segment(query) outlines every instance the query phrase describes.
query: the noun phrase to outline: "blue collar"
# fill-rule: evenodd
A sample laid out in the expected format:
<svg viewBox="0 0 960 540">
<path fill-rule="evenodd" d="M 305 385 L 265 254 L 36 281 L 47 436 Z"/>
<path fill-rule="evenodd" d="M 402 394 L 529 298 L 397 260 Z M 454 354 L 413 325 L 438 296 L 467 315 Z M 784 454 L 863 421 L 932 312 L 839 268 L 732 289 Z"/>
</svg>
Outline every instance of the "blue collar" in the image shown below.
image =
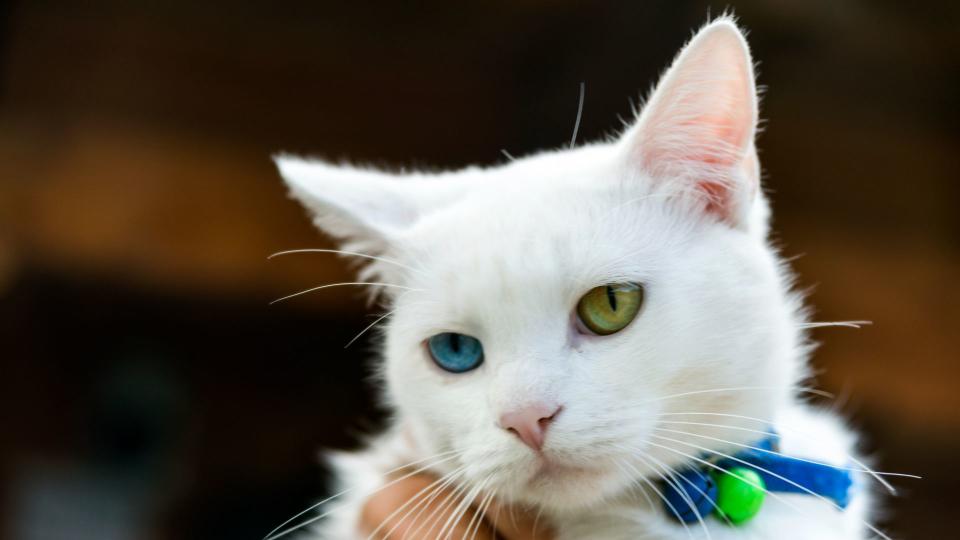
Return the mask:
<svg viewBox="0 0 960 540">
<path fill-rule="evenodd" d="M 728 457 L 717 459 L 703 458 L 696 466 L 678 471 L 671 480 L 662 483 L 665 507 L 667 514 L 682 522 L 695 522 L 714 512 L 730 524 L 737 524 L 747 522 L 760 510 L 766 492 L 803 494 L 827 498 L 840 510 L 847 508 L 852 495 L 853 477 L 849 468 L 841 468 L 810 460 L 783 455 L 779 451 L 779 437 L 774 433 L 755 444 L 750 448 Z"/>
</svg>

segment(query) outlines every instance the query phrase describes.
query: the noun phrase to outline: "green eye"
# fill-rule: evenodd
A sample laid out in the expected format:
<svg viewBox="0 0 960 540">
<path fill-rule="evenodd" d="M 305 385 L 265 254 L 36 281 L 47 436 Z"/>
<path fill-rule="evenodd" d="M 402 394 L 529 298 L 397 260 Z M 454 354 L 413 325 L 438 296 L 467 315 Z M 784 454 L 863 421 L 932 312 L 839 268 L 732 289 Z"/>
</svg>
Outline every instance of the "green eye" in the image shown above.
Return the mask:
<svg viewBox="0 0 960 540">
<path fill-rule="evenodd" d="M 580 320 L 589 330 L 599 335 L 610 335 L 623 329 L 634 319 L 642 306 L 644 294 L 642 286 L 634 283 L 621 283 L 596 287 L 587 292 L 579 301 L 577 307 L 577 313 Z"/>
</svg>

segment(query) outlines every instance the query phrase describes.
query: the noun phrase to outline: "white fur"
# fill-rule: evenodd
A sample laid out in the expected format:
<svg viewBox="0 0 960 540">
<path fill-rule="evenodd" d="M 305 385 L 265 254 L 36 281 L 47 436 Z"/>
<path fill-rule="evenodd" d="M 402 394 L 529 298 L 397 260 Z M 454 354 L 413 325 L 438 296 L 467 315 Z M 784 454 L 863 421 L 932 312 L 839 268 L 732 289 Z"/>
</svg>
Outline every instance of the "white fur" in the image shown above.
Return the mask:
<svg viewBox="0 0 960 540">
<path fill-rule="evenodd" d="M 645 479 L 659 479 L 654 462 L 677 468 L 694 461 L 680 454 L 701 455 L 694 445 L 728 453 L 757 439 L 767 420 L 781 431 L 787 452 L 848 466 L 855 438 L 829 415 L 804 406 L 795 389 L 807 375 L 801 307 L 782 262 L 767 241 L 767 204 L 761 193 L 754 145 L 758 108 L 751 61 L 744 38 L 730 19 L 722 17 L 703 28 L 679 55 L 633 126 L 617 141 L 537 154 L 502 166 L 440 174 L 391 174 L 283 157 L 277 162 L 294 195 L 315 212 L 317 223 L 346 245 L 401 264 L 379 261 L 365 268 L 362 275 L 410 288 L 381 290 L 395 312 L 385 324 L 382 371 L 384 398 L 396 414 L 393 428 L 360 453 L 331 456 L 343 486 L 354 490 L 326 508 L 332 514 L 315 531 L 321 538 L 356 539 L 359 508 L 392 468 L 453 449 L 458 456 L 431 468 L 438 476 L 464 466 L 458 485 L 476 486 L 482 482 L 502 500 L 536 507 L 559 530 L 561 538 L 864 539 L 869 507 L 864 489 L 844 513 L 811 496 L 770 497 L 755 521 L 735 529 L 710 516 L 686 529 L 667 518 Z M 643 283 L 647 299 L 638 317 L 623 331 L 603 338 L 578 332 L 573 312 L 579 298 L 594 286 L 625 281 Z M 565 471 L 537 478 L 538 456 L 495 423 L 501 412 L 534 401 L 560 402 L 564 407 L 547 432 L 544 454 Z M 454 376 L 431 363 L 423 342 L 439 332 L 461 332 L 481 340 L 486 360 L 478 369 Z"/>
</svg>

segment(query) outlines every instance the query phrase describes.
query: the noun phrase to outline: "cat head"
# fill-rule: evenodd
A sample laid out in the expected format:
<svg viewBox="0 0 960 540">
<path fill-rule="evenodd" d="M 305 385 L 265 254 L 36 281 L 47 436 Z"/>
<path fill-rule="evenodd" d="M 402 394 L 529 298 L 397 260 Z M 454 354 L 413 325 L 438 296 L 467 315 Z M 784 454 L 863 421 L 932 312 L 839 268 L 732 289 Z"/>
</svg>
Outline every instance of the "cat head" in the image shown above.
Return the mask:
<svg viewBox="0 0 960 540">
<path fill-rule="evenodd" d="M 533 155 L 496 166 L 433 174 L 394 174 L 283 156 L 276 161 L 293 194 L 311 210 L 319 227 L 343 241 L 344 249 L 380 258 L 362 270 L 363 280 L 380 281 L 392 314 L 384 324 L 383 374 L 386 396 L 397 411 L 399 424 L 430 452 L 456 451 L 448 471 L 462 465 L 461 480 L 491 488 L 502 498 L 561 508 L 588 505 L 621 491 L 637 477 L 648 477 L 703 453 L 694 446 L 733 448 L 710 439 L 746 443 L 759 435 L 716 425 L 765 429 L 748 418 L 766 419 L 787 400 L 802 371 L 802 341 L 797 322 L 797 302 L 791 297 L 775 252 L 767 244 L 767 206 L 759 187 L 759 167 L 754 146 L 758 109 L 752 64 L 745 39 L 732 21 L 724 17 L 707 25 L 687 44 L 656 87 L 633 125 L 616 140 Z"/>
</svg>

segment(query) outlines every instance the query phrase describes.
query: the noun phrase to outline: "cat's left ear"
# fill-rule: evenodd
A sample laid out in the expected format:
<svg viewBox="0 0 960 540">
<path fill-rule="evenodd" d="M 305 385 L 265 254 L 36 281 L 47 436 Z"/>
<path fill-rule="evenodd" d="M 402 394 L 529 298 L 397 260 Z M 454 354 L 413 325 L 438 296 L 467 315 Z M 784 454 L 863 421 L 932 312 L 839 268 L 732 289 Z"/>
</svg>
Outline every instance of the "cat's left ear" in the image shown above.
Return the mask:
<svg viewBox="0 0 960 540">
<path fill-rule="evenodd" d="M 291 195 L 302 203 L 312 215 L 316 226 L 352 249 L 372 254 L 387 252 L 391 243 L 424 216 L 458 197 L 465 187 L 463 182 L 446 181 L 438 175 L 432 176 L 417 174 L 395 174 L 345 165 L 335 165 L 316 160 L 309 160 L 286 155 L 273 157 L 280 172 L 290 189 Z"/>
<path fill-rule="evenodd" d="M 709 24 L 699 31 L 680 53 L 658 84 L 635 124 L 624 135 L 621 141 L 624 145 L 628 167 L 638 168 L 658 182 L 674 183 L 702 203 L 701 208 L 735 227 L 745 227 L 749 210 L 759 190 L 759 169 L 754 142 L 758 117 L 758 102 L 750 53 L 743 35 L 731 19 L 724 17 Z"/>
</svg>

